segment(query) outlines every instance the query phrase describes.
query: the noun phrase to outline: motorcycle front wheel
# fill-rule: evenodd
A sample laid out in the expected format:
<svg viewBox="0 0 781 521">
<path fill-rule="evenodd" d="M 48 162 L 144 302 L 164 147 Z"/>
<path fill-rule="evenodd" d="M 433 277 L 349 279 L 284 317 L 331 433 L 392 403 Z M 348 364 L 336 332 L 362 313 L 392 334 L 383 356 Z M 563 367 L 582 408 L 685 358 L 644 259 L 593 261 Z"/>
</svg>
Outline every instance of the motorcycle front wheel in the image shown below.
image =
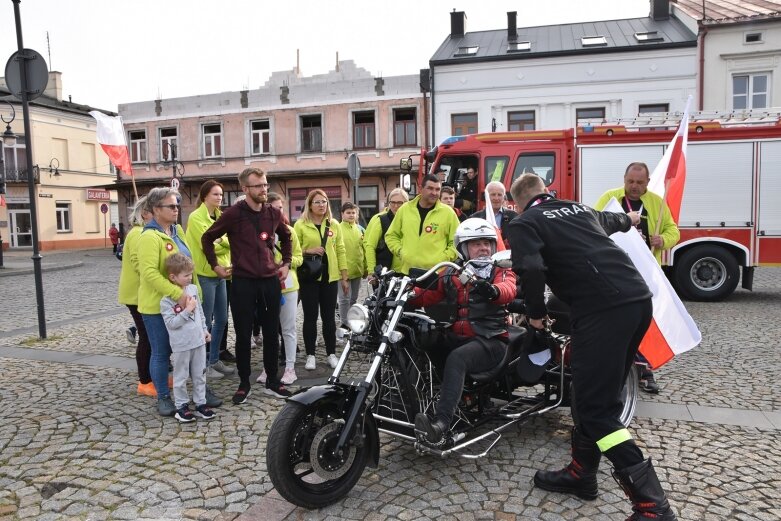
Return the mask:
<svg viewBox="0 0 781 521">
<path fill-rule="evenodd" d="M 343 420 L 333 415 L 333 411 L 309 407 L 289 400 L 278 414 L 269 433 L 266 454 L 268 471 L 272 482 L 280 495 L 293 504 L 310 509 L 322 508 L 335 502 L 347 495 L 360 478 L 367 463 L 367 451 L 365 447 L 348 444 L 342 455 L 332 454 L 343 425 Z"/>
</svg>

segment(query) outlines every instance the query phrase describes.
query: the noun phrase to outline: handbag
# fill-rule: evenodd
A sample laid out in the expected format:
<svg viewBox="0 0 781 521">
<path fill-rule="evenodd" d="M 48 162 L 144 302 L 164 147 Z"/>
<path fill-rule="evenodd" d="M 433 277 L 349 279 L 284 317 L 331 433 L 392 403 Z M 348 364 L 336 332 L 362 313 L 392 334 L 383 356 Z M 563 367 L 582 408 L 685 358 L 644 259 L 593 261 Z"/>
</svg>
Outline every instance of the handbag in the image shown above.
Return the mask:
<svg viewBox="0 0 781 521">
<path fill-rule="evenodd" d="M 304 255 L 304 259 L 302 265 L 297 270 L 298 278 L 300 282 L 316 282 L 321 278 L 323 269 L 323 260 L 321 255 Z M 328 221 L 321 239 L 321 247 L 325 248 L 326 241 L 327 241 L 330 224 L 330 221 Z"/>
</svg>

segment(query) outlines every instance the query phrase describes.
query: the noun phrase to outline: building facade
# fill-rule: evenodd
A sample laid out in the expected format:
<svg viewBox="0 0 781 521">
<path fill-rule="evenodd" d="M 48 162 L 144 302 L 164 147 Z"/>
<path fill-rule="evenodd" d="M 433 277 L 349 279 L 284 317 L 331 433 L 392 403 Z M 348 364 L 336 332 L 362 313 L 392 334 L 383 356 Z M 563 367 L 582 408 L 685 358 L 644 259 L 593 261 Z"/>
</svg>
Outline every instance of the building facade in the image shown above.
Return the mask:
<svg viewBox="0 0 781 521">
<path fill-rule="evenodd" d="M 438 143 L 447 136 L 481 132 L 573 128 L 584 120 L 604 120 L 633 117 L 645 113 L 682 111 L 688 95 L 696 92 L 697 54 L 697 33 L 670 14 L 669 0 L 651 0 L 649 17 L 534 27 L 518 27 L 516 12 L 508 12 L 506 29 L 467 33 L 465 12 L 452 12 L 450 33 L 430 60 L 431 80 L 433 142 Z"/>
<path fill-rule="evenodd" d="M 7 91 L 4 82 L 0 82 L 0 99 L 8 103 L 0 103 L 0 112 L 7 121 L 15 113 L 11 128 L 17 138 L 16 144 L 10 147 L 0 143 L 0 182 L 6 192 L 3 196 L 4 205 L 0 206 L 0 233 L 5 249 L 32 248 L 32 223 L 28 176 L 34 179 L 34 194 L 38 220 L 39 250 L 49 250 L 111 247 L 106 233 L 112 222 L 117 222 L 116 193 L 108 190 L 96 190 L 91 187 L 109 182 L 114 178 L 108 160 L 96 140 L 96 122 L 88 113 L 93 108 L 62 100 L 61 73 L 52 71 L 45 94 L 30 102 L 31 136 L 25 136 L 21 102 Z M 27 165 L 25 149 L 32 142 L 33 165 Z"/>
<path fill-rule="evenodd" d="M 697 109 L 708 111 L 740 112 L 745 111 L 777 111 L 781 101 L 781 2 L 774 0 L 738 0 L 730 2 L 720 2 L 696 0 L 672 0 L 672 15 L 685 23 L 690 30 L 698 35 L 698 60 L 697 79 L 699 96 Z"/>
<path fill-rule="evenodd" d="M 355 188 L 347 173 L 348 154 L 356 153 L 362 166 L 357 192 L 364 220 L 382 208 L 388 192 L 399 185 L 399 160 L 418 153 L 425 144 L 425 104 L 417 75 L 378 78 L 349 61 L 339 61 L 336 69 L 326 74 L 304 77 L 296 69 L 276 73 L 259 89 L 135 103 L 120 104 L 119 111 L 126 129 L 133 168 L 133 179 L 123 171 L 116 185 L 123 210 L 133 202 L 132 180 L 141 196 L 152 187 L 171 184 L 177 166 L 181 175 L 173 182 L 182 193 L 183 219 L 198 206 L 198 190 L 205 180 L 216 179 L 225 186 L 224 205 L 232 204 L 241 193 L 236 176 L 247 167 L 257 167 L 266 172 L 271 188 L 285 196 L 290 218 L 294 220 L 300 216 L 307 193 L 314 188 L 321 188 L 328 194 L 334 215 L 340 216 L 339 208 L 344 201 L 355 200 Z"/>
</svg>

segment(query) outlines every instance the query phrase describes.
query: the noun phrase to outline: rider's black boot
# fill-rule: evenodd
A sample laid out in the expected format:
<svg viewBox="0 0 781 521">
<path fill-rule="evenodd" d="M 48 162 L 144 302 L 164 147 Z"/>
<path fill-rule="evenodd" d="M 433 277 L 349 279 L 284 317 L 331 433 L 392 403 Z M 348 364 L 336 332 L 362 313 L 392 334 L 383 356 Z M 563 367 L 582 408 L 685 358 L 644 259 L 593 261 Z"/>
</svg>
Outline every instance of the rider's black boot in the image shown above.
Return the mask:
<svg viewBox="0 0 781 521">
<path fill-rule="evenodd" d="M 557 471 L 537 471 L 534 477 L 535 486 L 549 491 L 573 494 L 583 499 L 594 500 L 598 494 L 598 488 L 596 474 L 601 457 L 601 453 L 595 443 L 578 432 L 576 428 L 572 428 L 572 460 L 567 467 Z"/>
<path fill-rule="evenodd" d="M 442 420 L 438 419 L 431 420 L 425 413 L 417 413 L 415 419 L 415 430 L 425 433 L 428 442 L 434 444 L 441 442 L 448 427 Z"/>
<path fill-rule="evenodd" d="M 633 513 L 626 521 L 638 521 L 648 519 L 653 519 L 659 521 L 676 521 L 677 518 L 670 507 L 651 462 L 650 458 L 640 463 L 623 469 L 613 471 L 613 476 L 629 498 L 633 505 Z"/>
</svg>

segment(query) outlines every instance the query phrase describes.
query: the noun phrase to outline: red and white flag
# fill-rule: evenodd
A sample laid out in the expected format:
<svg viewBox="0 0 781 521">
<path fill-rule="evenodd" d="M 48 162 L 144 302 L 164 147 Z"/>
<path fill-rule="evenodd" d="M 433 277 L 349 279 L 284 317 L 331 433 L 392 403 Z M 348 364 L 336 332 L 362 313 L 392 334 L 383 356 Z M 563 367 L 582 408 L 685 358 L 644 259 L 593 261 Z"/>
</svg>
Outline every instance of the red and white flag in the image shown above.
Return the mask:
<svg viewBox="0 0 781 521">
<path fill-rule="evenodd" d="M 648 361 L 652 369 L 660 367 L 675 356 L 691 349 L 701 342 L 701 333 L 667 278 L 650 250 L 636 228 L 632 227 L 628 232 L 619 232 L 611 235 L 611 239 L 626 252 L 644 279 L 653 295 L 653 320 L 640 345 L 640 352 Z M 603 210 L 619 213 L 624 211 L 614 197 Z"/>
<path fill-rule="evenodd" d="M 495 230 L 497 235 L 497 251 L 503 251 L 506 249 L 502 235 L 501 230 L 497 225 L 494 212 L 490 201 L 490 197 L 487 188 L 484 193 L 485 200 L 486 204 L 485 206 L 486 220 Z"/>
<path fill-rule="evenodd" d="M 112 117 L 104 114 L 98 111 L 92 111 L 88 113 L 93 116 L 97 122 L 97 139 L 104 151 L 108 156 L 112 164 L 123 172 L 133 175 L 131 163 L 123 126 L 122 121 L 120 116 Z"/>
<path fill-rule="evenodd" d="M 688 137 L 689 108 L 693 97 L 689 95 L 680 125 L 673 139 L 651 175 L 648 189 L 666 200 L 667 205 L 675 222 L 678 224 L 686 176 L 686 153 Z"/>
</svg>

